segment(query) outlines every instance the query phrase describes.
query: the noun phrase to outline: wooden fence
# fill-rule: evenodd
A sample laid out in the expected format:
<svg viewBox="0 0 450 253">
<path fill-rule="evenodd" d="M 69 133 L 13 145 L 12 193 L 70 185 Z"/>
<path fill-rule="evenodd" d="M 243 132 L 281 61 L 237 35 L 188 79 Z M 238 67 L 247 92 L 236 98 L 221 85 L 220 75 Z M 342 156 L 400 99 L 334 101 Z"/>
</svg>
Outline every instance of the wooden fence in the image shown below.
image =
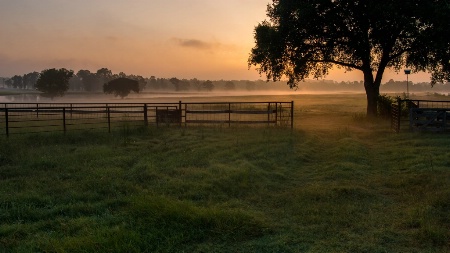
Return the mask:
<svg viewBox="0 0 450 253">
<path fill-rule="evenodd" d="M 450 101 L 417 100 L 401 100 L 399 99 L 396 104 L 392 104 L 391 128 L 396 132 L 407 129 L 411 131 L 427 131 L 442 132 L 450 130 Z"/>
<path fill-rule="evenodd" d="M 79 130 L 105 128 L 110 132 L 114 128 L 126 126 L 145 126 L 154 125 L 158 127 L 163 126 L 223 125 L 228 126 L 247 124 L 246 125 L 280 126 L 293 128 L 293 102 L 234 102 L 184 103 L 180 101 L 176 103 L 119 103 L 113 104 L 107 103 L 0 103 L 0 131 L 7 135 L 13 134 L 60 131 Z"/>
</svg>

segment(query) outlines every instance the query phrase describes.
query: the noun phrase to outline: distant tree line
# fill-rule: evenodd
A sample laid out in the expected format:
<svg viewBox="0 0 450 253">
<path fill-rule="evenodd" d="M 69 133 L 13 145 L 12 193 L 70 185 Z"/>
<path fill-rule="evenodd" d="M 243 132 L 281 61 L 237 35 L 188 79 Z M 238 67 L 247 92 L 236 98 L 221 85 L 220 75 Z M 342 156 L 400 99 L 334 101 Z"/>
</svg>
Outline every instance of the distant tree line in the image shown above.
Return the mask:
<svg viewBox="0 0 450 253">
<path fill-rule="evenodd" d="M 276 83 L 268 82 L 261 80 L 254 81 L 244 80 L 200 80 L 196 78 L 190 79 L 180 79 L 176 77 L 168 78 L 159 78 L 152 76 L 145 78 L 139 75 L 128 75 L 123 72 L 114 75 L 108 68 L 102 68 L 94 72 L 87 70 L 79 70 L 70 78 L 68 91 L 77 92 L 103 92 L 104 85 L 115 79 L 122 78 L 126 78 L 138 81 L 139 87 L 139 91 L 165 91 L 188 92 L 201 92 L 222 91 L 245 90 L 251 91 L 254 90 L 289 90 L 285 88 L 285 82 Z M 35 90 L 37 81 L 42 72 L 32 72 L 24 75 L 15 75 L 9 78 L 0 78 L 0 82 L 4 87 L 16 89 L 22 89 Z"/>
<path fill-rule="evenodd" d="M 87 70 L 80 70 L 72 75 L 68 81 L 68 92 L 77 92 L 100 93 L 105 92 L 104 86 L 111 81 L 120 78 L 126 78 L 134 80 L 138 82 L 139 92 L 198 92 L 229 91 L 245 91 L 268 90 L 288 91 L 290 89 L 286 85 L 286 81 L 272 82 L 268 82 L 261 80 L 254 81 L 244 80 L 200 80 L 196 78 L 190 79 L 180 79 L 176 77 L 168 78 L 159 78 L 152 76 L 146 78 L 139 75 L 128 75 L 123 72 L 114 75 L 108 68 L 102 68 L 94 72 Z M 338 82 L 330 80 L 320 80 L 308 79 L 298 84 L 297 89 L 301 91 L 325 92 L 326 91 L 334 92 L 345 91 L 364 92 L 363 81 L 356 81 Z M 18 89 L 37 90 L 37 81 L 44 71 L 40 72 L 35 71 L 22 75 L 15 75 L 9 78 L 5 77 L 0 77 L 0 87 Z M 433 92 L 450 93 L 450 83 L 437 83 L 432 88 L 429 82 L 424 82 L 416 83 L 409 81 L 409 92 Z M 406 81 L 394 81 L 392 79 L 380 86 L 380 92 L 406 92 Z M 127 93 L 113 93 L 123 97 L 123 94 L 129 95 Z M 58 94 L 62 95 L 60 90 Z"/>
</svg>

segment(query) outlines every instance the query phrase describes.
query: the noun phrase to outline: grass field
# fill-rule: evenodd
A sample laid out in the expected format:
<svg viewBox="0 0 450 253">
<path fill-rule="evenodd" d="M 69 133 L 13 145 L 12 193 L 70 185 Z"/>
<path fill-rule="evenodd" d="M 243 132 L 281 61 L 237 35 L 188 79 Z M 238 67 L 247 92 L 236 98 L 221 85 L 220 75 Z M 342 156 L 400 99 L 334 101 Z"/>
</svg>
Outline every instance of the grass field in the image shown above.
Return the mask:
<svg viewBox="0 0 450 253">
<path fill-rule="evenodd" d="M 363 118 L 365 102 L 363 95 L 306 95 L 300 96 L 234 98 L 259 101 L 274 100 L 295 101 L 295 130 L 272 128 L 161 128 L 131 129 L 124 127 L 108 134 L 103 131 L 17 135 L 10 138 L 0 137 L 0 252 L 450 252 L 450 139 L 446 134 L 408 133 L 395 134 L 390 131 L 388 122 Z"/>
</svg>

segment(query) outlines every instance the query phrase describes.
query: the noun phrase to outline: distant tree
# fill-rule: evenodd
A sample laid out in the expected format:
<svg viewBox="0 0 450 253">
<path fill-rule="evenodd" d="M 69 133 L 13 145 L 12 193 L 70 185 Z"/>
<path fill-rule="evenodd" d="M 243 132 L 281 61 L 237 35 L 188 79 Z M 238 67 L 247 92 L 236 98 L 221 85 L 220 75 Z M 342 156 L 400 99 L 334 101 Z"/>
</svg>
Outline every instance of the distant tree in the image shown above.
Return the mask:
<svg viewBox="0 0 450 253">
<path fill-rule="evenodd" d="M 90 91 L 90 86 L 88 80 L 88 76 L 92 73 L 88 70 L 79 70 L 76 74 L 77 77 L 81 80 L 83 87 L 84 90 L 86 91 Z"/>
<path fill-rule="evenodd" d="M 166 90 L 168 89 L 170 81 L 164 78 L 157 78 L 157 84 L 159 88 L 159 89 Z"/>
<path fill-rule="evenodd" d="M 34 71 L 34 72 L 29 73 L 24 75 L 23 78 L 23 84 L 24 88 L 29 89 L 34 89 L 37 81 L 39 77 L 39 72 Z"/>
<path fill-rule="evenodd" d="M 92 73 L 88 70 L 80 70 L 76 73 L 76 77 L 77 75 L 80 79 L 81 80 L 82 80 L 84 86 L 84 83 L 85 79 Z"/>
<path fill-rule="evenodd" d="M 13 86 L 13 82 L 11 78 L 6 78 L 4 81 L 5 85 L 9 88 L 12 88 Z"/>
<path fill-rule="evenodd" d="M 127 78 L 138 81 L 139 87 L 139 91 L 143 91 L 145 88 L 147 84 L 147 82 L 144 77 L 143 77 L 139 75 L 130 75 L 128 76 L 127 77 Z"/>
<path fill-rule="evenodd" d="M 194 78 L 190 80 L 190 82 L 195 90 L 200 91 L 202 88 L 202 83 L 196 78 Z"/>
<path fill-rule="evenodd" d="M 40 74 L 36 84 L 36 89 L 44 93 L 44 96 L 47 96 L 53 99 L 54 97 L 59 96 L 64 96 L 65 92 L 69 89 L 69 79 L 73 76 L 74 72 L 72 70 L 68 70 L 64 68 L 58 69 L 51 69 L 43 70 Z"/>
<path fill-rule="evenodd" d="M 98 83 L 95 86 L 95 91 L 97 91 L 101 90 L 102 86 L 106 83 L 114 79 L 112 72 L 112 71 L 107 68 L 102 68 L 98 70 L 97 69 L 96 75 L 98 79 Z"/>
<path fill-rule="evenodd" d="M 246 89 L 250 91 L 255 90 L 256 88 L 256 84 L 254 82 L 250 81 L 246 81 Z"/>
<path fill-rule="evenodd" d="M 119 96 L 123 99 L 124 97 L 128 96 L 131 91 L 135 91 L 133 92 L 139 93 L 140 89 L 139 88 L 139 81 L 128 78 L 121 77 L 110 81 L 109 82 L 104 84 L 103 89 L 104 93 L 109 94 L 114 94 L 116 97 Z"/>
<path fill-rule="evenodd" d="M 450 34 L 449 18 L 450 8 L 449 0 L 406 0 L 402 1 L 384 0 L 334 0 L 330 1 L 318 0 L 273 0 L 266 10 L 269 21 L 264 21 L 256 26 L 254 34 L 256 45 L 252 50 L 248 62 L 250 66 L 255 65 L 260 74 L 265 73 L 268 80 L 279 80 L 285 76 L 289 79 L 288 83 L 291 88 L 296 87 L 299 82 L 310 76 L 317 78 L 326 76 L 331 68 L 336 66 L 349 70 L 358 70 L 363 73 L 367 102 L 367 116 L 375 116 L 377 112 L 377 100 L 383 75 L 387 67 L 399 71 L 405 67 L 418 71 L 429 71 L 432 75 L 432 83 L 450 80 L 450 37 L 444 34 Z"/>
<path fill-rule="evenodd" d="M 12 87 L 18 89 L 22 89 L 23 87 L 23 77 L 19 75 L 15 75 L 11 78 L 12 82 Z"/>
<path fill-rule="evenodd" d="M 176 91 L 179 91 L 180 89 L 180 80 L 178 78 L 174 77 L 169 79 L 170 83 L 172 83 L 173 84 Z"/>
<path fill-rule="evenodd" d="M 235 89 L 235 85 L 234 82 L 230 81 L 227 81 L 225 84 L 225 89 L 228 90 L 233 90 Z"/>
<path fill-rule="evenodd" d="M 102 68 L 98 70 L 97 69 L 96 75 L 100 78 L 104 80 L 102 81 L 107 81 L 109 82 L 112 76 L 113 76 L 112 71 L 107 68 Z"/>
<path fill-rule="evenodd" d="M 82 82 L 81 78 L 77 75 L 73 75 L 71 79 L 69 81 L 69 90 L 76 91 L 82 91 L 84 88 L 83 82 Z"/>
<path fill-rule="evenodd" d="M 175 91 L 185 91 L 189 89 L 190 88 L 190 84 L 188 80 L 185 79 L 181 80 L 177 78 L 173 77 L 175 78 L 170 78 L 169 81 L 171 83 L 174 85 Z"/>
<path fill-rule="evenodd" d="M 186 91 L 189 90 L 191 85 L 189 80 L 185 79 L 182 79 L 180 83 L 180 90 Z"/>
<path fill-rule="evenodd" d="M 160 89 L 159 84 L 158 86 L 157 80 L 155 76 L 150 76 L 150 79 L 149 77 L 147 83 L 149 88 L 153 90 L 156 89 Z"/>
<path fill-rule="evenodd" d="M 202 88 L 207 91 L 212 91 L 214 89 L 214 85 L 212 81 L 208 80 L 206 82 L 205 80 L 202 84 Z"/>
<path fill-rule="evenodd" d="M 97 91 L 99 90 L 100 81 L 98 77 L 95 73 L 92 73 L 88 70 L 79 70 L 76 75 L 81 79 L 83 86 L 84 90 L 88 92 Z"/>
</svg>

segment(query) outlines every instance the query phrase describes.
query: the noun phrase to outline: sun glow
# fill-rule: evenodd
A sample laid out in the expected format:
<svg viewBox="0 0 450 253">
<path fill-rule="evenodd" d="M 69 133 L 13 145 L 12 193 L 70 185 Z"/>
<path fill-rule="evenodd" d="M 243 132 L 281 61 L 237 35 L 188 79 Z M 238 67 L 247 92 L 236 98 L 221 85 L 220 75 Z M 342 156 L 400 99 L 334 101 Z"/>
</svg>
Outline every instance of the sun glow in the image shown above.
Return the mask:
<svg viewBox="0 0 450 253">
<path fill-rule="evenodd" d="M 248 69 L 247 60 L 251 49 L 254 45 L 253 30 L 255 26 L 266 18 L 267 0 L 248 0 L 212 1 L 200 0 L 187 2 L 179 0 L 169 1 L 160 0 L 123 2 L 118 0 L 98 0 L 94 2 L 86 0 L 74 1 L 25 0 L 5 2 L 0 10 L 0 23 L 8 25 L 0 25 L 0 76 L 20 75 L 49 68 L 87 69 L 93 71 L 105 67 L 116 73 L 122 72 L 146 76 L 210 79 L 248 80 L 266 79 L 258 74 L 255 67 Z M 345 72 L 334 68 L 325 79 L 332 79 L 336 81 L 358 81 L 363 79 L 359 71 Z M 388 71 L 383 80 L 404 80 L 404 75 Z M 425 74 L 411 74 L 411 81 L 427 81 L 430 77 Z"/>
</svg>

